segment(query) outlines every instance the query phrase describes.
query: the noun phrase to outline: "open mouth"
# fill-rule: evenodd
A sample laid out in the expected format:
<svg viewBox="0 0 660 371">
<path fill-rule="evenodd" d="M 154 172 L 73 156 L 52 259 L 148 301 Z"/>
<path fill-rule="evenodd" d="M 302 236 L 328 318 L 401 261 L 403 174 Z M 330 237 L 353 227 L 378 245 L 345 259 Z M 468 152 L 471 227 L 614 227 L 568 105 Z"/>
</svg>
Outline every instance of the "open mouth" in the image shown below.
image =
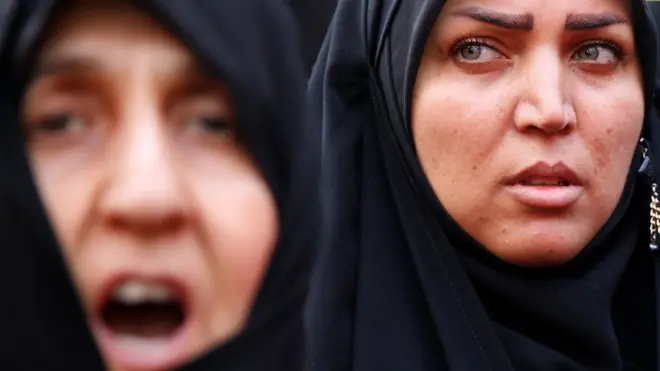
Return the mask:
<svg viewBox="0 0 660 371">
<path fill-rule="evenodd" d="M 186 313 L 183 299 L 178 290 L 172 286 L 162 283 L 137 280 L 127 280 L 117 284 L 101 309 L 101 319 L 106 328 L 117 337 L 147 340 L 164 340 L 173 336 L 185 323 Z"/>
<path fill-rule="evenodd" d="M 92 323 L 95 336 L 107 361 L 123 369 L 168 369 L 176 366 L 187 359 L 192 331 L 192 312 L 189 307 L 188 290 L 174 281 L 163 279 L 159 280 L 140 277 L 125 277 L 111 285 L 102 300 L 98 304 Z"/>
</svg>

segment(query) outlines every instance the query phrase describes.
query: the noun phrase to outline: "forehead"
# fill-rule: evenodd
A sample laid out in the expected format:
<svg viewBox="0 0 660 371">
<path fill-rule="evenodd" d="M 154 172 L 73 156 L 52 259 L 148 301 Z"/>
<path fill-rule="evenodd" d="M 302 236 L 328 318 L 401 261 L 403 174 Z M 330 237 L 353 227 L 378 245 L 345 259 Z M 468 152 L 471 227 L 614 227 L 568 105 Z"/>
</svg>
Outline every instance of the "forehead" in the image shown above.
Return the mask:
<svg viewBox="0 0 660 371">
<path fill-rule="evenodd" d="M 468 6 L 475 6 L 513 13 L 528 13 L 533 15 L 537 18 L 544 16 L 565 16 L 570 13 L 576 13 L 589 14 L 606 12 L 619 14 L 626 17 L 630 17 L 630 0 L 448 0 L 444 7 L 454 8 Z"/>
<path fill-rule="evenodd" d="M 186 46 L 148 14 L 122 1 L 113 3 L 106 1 L 97 2 L 81 1 L 62 9 L 55 15 L 46 33 L 47 37 L 38 55 L 37 64 L 59 59 L 78 59 L 115 66 L 120 66 L 128 61 L 145 60 L 161 61 L 162 66 L 192 64 L 193 57 Z"/>
</svg>

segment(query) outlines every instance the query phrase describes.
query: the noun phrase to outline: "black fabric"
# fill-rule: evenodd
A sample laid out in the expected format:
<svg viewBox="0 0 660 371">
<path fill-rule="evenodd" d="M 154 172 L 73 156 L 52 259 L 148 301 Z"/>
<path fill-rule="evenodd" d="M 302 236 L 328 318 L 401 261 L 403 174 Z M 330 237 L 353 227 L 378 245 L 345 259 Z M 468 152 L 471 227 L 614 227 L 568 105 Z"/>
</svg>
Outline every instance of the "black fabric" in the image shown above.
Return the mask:
<svg viewBox="0 0 660 371">
<path fill-rule="evenodd" d="M 660 2 L 656 0 L 650 0 L 649 2 L 648 0 L 649 6 L 653 14 L 656 25 L 660 24 Z"/>
<path fill-rule="evenodd" d="M 359 370 L 471 371 L 478 370 L 597 370 L 656 369 L 657 345 L 653 261 L 642 259 L 638 253 L 650 260 L 648 233 L 649 174 L 636 174 L 642 160 L 639 152 L 632 161 L 625 191 L 613 215 L 591 243 L 576 258 L 561 267 L 538 269 L 515 267 L 496 258 L 457 226 L 436 198 L 418 162 L 410 129 L 411 95 L 426 40 L 445 1 L 438 0 L 340 0 L 312 76 L 307 96 L 323 124 L 322 190 L 324 206 L 324 241 L 313 276 L 308 311 L 310 334 L 309 360 L 312 371 Z M 643 132 L 654 152 L 659 153 L 658 120 L 653 104 L 657 57 L 655 29 L 645 0 L 632 2 L 636 40 L 642 64 L 647 112 Z"/>
<path fill-rule="evenodd" d="M 289 0 L 290 3 L 298 19 L 301 26 L 304 55 L 308 71 L 310 71 L 318 55 L 319 49 L 336 6 L 338 0 Z"/>
<path fill-rule="evenodd" d="M 273 193 L 277 204 L 280 229 L 278 243 L 244 332 L 185 368 L 192 370 L 298 370 L 303 368 L 304 346 L 302 310 L 308 287 L 310 263 L 316 244 L 319 223 L 317 181 L 320 168 L 320 127 L 308 121 L 300 103 L 304 98 L 306 78 L 302 56 L 298 46 L 294 18 L 285 4 L 277 1 L 183 1 L 151 0 L 136 2 L 184 41 L 203 62 L 221 79 L 227 82 L 235 102 L 240 127 L 239 134 L 253 154 Z M 30 56 L 53 9 L 54 1 L 24 0 L 10 2 L 4 0 L 0 10 L 0 35 L 5 43 L 0 45 L 0 116 L 0 233 L 1 249 L 0 290 L 5 296 L 0 311 L 0 342 L 5 350 L 0 353 L 0 370 L 97 370 L 104 368 L 90 332 L 86 326 L 84 313 L 32 180 L 18 129 L 18 103 L 29 67 Z M 9 3 L 13 4 L 11 17 L 4 17 L 3 9 Z"/>
</svg>

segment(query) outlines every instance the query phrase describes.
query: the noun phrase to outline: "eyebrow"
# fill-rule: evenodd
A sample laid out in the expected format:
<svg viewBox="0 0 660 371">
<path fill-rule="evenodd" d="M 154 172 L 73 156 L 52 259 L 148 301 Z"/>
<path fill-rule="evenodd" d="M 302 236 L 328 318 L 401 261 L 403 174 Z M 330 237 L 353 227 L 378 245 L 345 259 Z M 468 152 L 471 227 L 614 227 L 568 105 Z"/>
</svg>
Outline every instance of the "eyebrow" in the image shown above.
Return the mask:
<svg viewBox="0 0 660 371">
<path fill-rule="evenodd" d="M 566 20 L 565 28 L 568 30 L 586 30 L 605 27 L 618 24 L 627 24 L 630 22 L 624 17 L 614 13 L 585 13 L 581 14 L 573 13 L 569 13 Z"/>
<path fill-rule="evenodd" d="M 517 14 L 504 13 L 481 7 L 472 6 L 457 9 L 452 12 L 452 15 L 470 18 L 480 22 L 488 23 L 501 28 L 517 30 L 532 30 L 534 26 L 534 19 L 533 15 L 529 13 Z M 566 19 L 565 30 L 586 30 L 605 27 L 618 24 L 627 24 L 630 22 L 624 17 L 614 13 L 605 12 L 603 13 L 569 13 Z"/>
<path fill-rule="evenodd" d="M 451 14 L 456 16 L 467 17 L 482 22 L 491 24 L 502 28 L 518 30 L 531 30 L 534 24 L 534 20 L 532 15 L 528 13 L 522 14 L 510 14 L 474 6 L 469 7 L 464 7 L 454 10 Z"/>
<path fill-rule="evenodd" d="M 53 76 L 84 71 L 97 71 L 102 69 L 100 63 L 90 58 L 80 57 L 48 56 L 37 61 L 30 77 L 32 81 L 36 80 L 43 77 Z"/>
<path fill-rule="evenodd" d="M 51 76 L 57 76 L 76 73 L 98 73 L 107 69 L 103 62 L 92 57 L 76 55 L 77 56 L 61 55 L 51 55 L 38 60 L 30 76 L 31 81 Z M 177 74 L 191 80 L 212 80 L 216 79 L 211 71 L 204 66 L 191 60 L 183 62 L 183 65 L 177 69 Z"/>
</svg>

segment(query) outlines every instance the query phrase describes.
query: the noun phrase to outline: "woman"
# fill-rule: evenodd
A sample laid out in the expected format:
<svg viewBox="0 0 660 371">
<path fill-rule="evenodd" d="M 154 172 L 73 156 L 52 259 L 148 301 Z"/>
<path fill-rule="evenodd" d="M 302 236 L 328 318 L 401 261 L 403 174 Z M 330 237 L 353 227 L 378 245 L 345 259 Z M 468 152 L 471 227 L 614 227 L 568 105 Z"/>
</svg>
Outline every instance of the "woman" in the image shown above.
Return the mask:
<svg viewBox="0 0 660 371">
<path fill-rule="evenodd" d="M 657 116 L 653 103 L 657 48 L 654 28 L 645 1 L 593 0 L 518 1 L 454 0 L 445 1 L 347 0 L 340 3 L 311 79 L 310 96 L 323 121 L 323 188 L 328 230 L 312 281 L 309 314 L 312 370 L 495 370 L 656 370 L 658 365 L 656 277 L 660 277 L 656 244 L 658 218 L 648 210 L 652 195 L 658 204 L 652 153 L 660 151 Z"/>
<path fill-rule="evenodd" d="M 301 370 L 303 362 L 302 305 L 306 296 L 309 265 L 316 234 L 316 186 L 320 141 L 317 128 L 305 121 L 299 104 L 304 97 L 305 72 L 286 4 L 251 1 L 142 2 L 81 0 L 66 2 L 16 2 L 9 23 L 2 24 L 2 112 L 0 180 L 0 226 L 3 244 L 2 290 L 8 300 L 0 311 L 3 344 L 8 349 L 0 355 L 2 370 L 157 370 L 177 368 L 208 370 Z"/>
</svg>

